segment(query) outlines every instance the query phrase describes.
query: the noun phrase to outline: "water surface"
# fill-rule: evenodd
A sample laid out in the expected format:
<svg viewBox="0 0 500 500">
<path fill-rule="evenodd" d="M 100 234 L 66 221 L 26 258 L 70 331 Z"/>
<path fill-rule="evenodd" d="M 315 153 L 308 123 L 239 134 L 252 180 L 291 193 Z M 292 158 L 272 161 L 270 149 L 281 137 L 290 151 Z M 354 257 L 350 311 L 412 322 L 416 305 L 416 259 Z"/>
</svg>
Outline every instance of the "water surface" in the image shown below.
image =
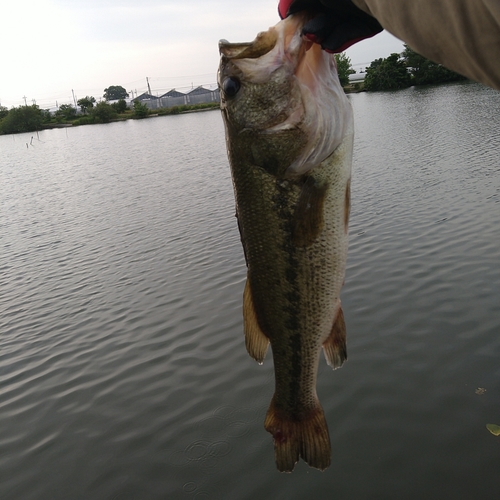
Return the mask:
<svg viewBox="0 0 500 500">
<path fill-rule="evenodd" d="M 351 95 L 356 124 L 348 269 L 342 297 L 348 332 L 349 361 L 335 373 L 322 362 L 317 387 L 329 424 L 333 452 L 332 465 L 324 474 L 299 463 L 292 474 L 280 474 L 275 469 L 271 437 L 262 426 L 273 388 L 271 355 L 261 367 L 246 354 L 242 332 L 241 299 L 246 271 L 234 215 L 234 202 L 226 155 L 222 121 L 218 111 L 40 132 L 30 144 L 32 134 L 0 137 L 1 233 L 0 246 L 0 499 L 164 499 L 289 498 L 347 499 L 496 498 L 499 486 L 500 439 L 487 432 L 486 423 L 500 423 L 500 93 L 471 83 Z"/>
</svg>

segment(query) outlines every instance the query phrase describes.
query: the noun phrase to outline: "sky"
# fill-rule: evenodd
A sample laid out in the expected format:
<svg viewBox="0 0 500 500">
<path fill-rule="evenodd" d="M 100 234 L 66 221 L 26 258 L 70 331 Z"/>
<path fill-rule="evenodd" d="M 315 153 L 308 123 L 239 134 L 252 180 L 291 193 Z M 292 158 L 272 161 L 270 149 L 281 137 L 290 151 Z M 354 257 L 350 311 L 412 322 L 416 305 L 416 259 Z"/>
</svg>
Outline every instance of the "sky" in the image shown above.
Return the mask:
<svg viewBox="0 0 500 500">
<path fill-rule="evenodd" d="M 253 40 L 258 33 L 279 22 L 276 0 L 112 0 L 15 0 L 1 7 L 2 23 L 0 34 L 0 105 L 9 107 L 35 103 L 43 109 L 66 103 L 73 103 L 73 94 L 77 99 L 87 96 L 102 97 L 105 88 L 114 85 L 124 86 L 126 90 L 141 93 L 147 90 L 147 76 L 154 95 L 160 95 L 173 88 L 186 91 L 199 85 L 209 86 L 215 84 L 219 59 L 218 40 L 223 38 L 233 42 L 245 42 Z M 375 59 L 404 51 L 402 43 L 386 31 L 374 37 L 358 43 L 346 51 L 355 70 L 366 67 Z"/>
</svg>

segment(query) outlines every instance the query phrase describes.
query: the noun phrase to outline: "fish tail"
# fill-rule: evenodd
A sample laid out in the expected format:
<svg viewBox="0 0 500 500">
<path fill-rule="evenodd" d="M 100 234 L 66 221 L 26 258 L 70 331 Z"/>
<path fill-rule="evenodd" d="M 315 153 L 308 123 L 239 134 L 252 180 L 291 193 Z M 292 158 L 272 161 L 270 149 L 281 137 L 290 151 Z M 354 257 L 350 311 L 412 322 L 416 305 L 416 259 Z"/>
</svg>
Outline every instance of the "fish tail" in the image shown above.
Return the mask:
<svg viewBox="0 0 500 500">
<path fill-rule="evenodd" d="M 331 448 L 328 428 L 322 407 L 318 401 L 317 406 L 304 417 L 299 419 L 286 416 L 277 409 L 273 397 L 265 419 L 265 429 L 273 435 L 276 465 L 280 472 L 291 472 L 301 456 L 309 466 L 323 470 L 329 467 L 331 460 Z"/>
</svg>

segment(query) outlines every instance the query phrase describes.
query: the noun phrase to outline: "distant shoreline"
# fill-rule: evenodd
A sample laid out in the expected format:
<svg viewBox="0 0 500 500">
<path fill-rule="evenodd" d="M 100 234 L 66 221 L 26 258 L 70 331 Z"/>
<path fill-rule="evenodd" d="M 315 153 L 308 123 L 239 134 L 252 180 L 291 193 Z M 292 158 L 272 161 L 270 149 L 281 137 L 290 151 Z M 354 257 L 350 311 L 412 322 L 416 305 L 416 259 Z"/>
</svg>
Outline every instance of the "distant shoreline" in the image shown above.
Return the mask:
<svg viewBox="0 0 500 500">
<path fill-rule="evenodd" d="M 151 113 L 144 117 L 139 118 L 129 114 L 111 119 L 108 123 L 120 122 L 130 120 L 140 120 L 164 116 L 184 114 L 202 112 L 220 109 L 220 104 L 218 103 L 215 105 L 202 108 L 190 109 L 174 112 L 164 112 L 173 108 L 159 108 L 155 113 Z M 64 123 L 49 123 L 43 125 L 42 129 L 45 130 L 56 128 L 64 128 L 68 127 L 89 125 L 106 124 L 102 122 L 88 123 L 78 123 L 66 122 Z M 191 107 L 195 108 L 196 104 Z"/>
<path fill-rule="evenodd" d="M 174 115 L 207 111 L 218 109 L 220 110 L 220 102 L 207 103 L 188 105 L 174 106 L 170 108 L 160 108 L 151 110 L 144 116 L 136 116 L 133 109 L 128 109 L 123 113 L 117 114 L 108 121 L 104 121 L 92 119 L 90 115 L 86 114 L 78 115 L 71 119 L 61 119 L 43 123 L 39 127 L 28 130 L 24 130 L 17 132 L 10 132 L 4 133 L 0 132 L 0 135 L 13 135 L 23 133 L 27 133 L 52 129 L 73 127 L 86 125 L 103 124 L 124 121 L 132 119 L 137 120 L 161 116 Z"/>
</svg>

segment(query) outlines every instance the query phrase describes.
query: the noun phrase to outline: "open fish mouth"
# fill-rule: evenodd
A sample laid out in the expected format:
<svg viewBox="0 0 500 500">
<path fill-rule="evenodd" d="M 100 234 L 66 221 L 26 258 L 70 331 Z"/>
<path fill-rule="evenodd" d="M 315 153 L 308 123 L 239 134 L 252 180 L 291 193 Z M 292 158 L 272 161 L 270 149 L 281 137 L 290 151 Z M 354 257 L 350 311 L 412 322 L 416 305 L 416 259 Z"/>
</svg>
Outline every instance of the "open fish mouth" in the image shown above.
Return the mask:
<svg viewBox="0 0 500 500">
<path fill-rule="evenodd" d="M 278 35 L 275 29 L 271 29 L 266 32 L 259 33 L 253 42 L 241 43 L 231 43 L 226 40 L 219 40 L 219 50 L 221 54 L 231 59 L 243 59 L 248 58 L 253 59 L 262 57 L 274 48 L 278 39 Z"/>
<path fill-rule="evenodd" d="M 232 43 L 226 40 L 219 40 L 219 50 L 220 54 L 230 59 L 256 59 L 265 55 L 274 49 L 281 38 L 284 44 L 284 49 L 289 53 L 299 45 L 307 40 L 301 36 L 300 32 L 305 22 L 305 16 L 300 14 L 292 16 L 263 32 L 260 32 L 252 42 Z M 311 42 L 307 43 L 310 47 Z M 292 47 L 292 41 L 294 42 Z"/>
</svg>

